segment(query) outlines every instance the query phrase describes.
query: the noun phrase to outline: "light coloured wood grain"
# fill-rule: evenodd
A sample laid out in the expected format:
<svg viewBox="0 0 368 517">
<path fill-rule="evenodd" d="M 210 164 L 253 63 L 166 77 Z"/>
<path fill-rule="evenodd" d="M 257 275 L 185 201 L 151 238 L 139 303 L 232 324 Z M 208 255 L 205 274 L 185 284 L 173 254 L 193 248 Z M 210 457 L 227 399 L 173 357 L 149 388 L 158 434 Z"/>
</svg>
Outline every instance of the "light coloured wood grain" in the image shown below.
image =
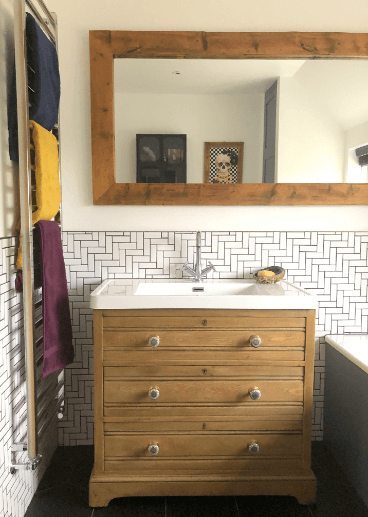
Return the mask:
<svg viewBox="0 0 368 517">
<path fill-rule="evenodd" d="M 272 420 L 267 414 L 264 418 L 254 419 L 249 418 L 220 420 L 217 418 L 209 418 L 205 413 L 202 419 L 190 420 L 177 420 L 173 419 L 164 421 L 158 419 L 156 420 L 142 421 L 106 422 L 104 425 L 105 432 L 111 431 L 140 432 L 148 431 L 152 432 L 173 431 L 178 431 L 184 429 L 186 432 L 191 431 L 196 433 L 201 432 L 205 433 L 209 432 L 258 431 L 268 431 L 272 426 L 272 431 L 287 432 L 301 432 L 303 427 L 303 421 L 299 416 L 291 420 L 284 419 Z"/>
<path fill-rule="evenodd" d="M 211 365 L 219 365 L 223 364 L 232 365 L 245 365 L 272 364 L 281 362 L 286 366 L 295 366 L 303 364 L 304 358 L 304 349 L 293 348 L 277 349 L 256 349 L 252 347 L 245 349 L 236 349 L 232 348 L 222 349 L 209 348 L 198 350 L 189 349 L 185 350 L 178 350 L 173 347 L 168 350 L 157 349 L 145 350 L 141 351 L 126 349 L 115 349 L 104 350 L 103 361 L 103 366 L 134 366 L 138 364 L 145 365 L 174 365 L 178 364 L 185 365 L 200 365 L 204 367 Z"/>
<path fill-rule="evenodd" d="M 158 346 L 161 349 L 168 347 L 226 347 L 230 346 L 252 348 L 250 338 L 255 335 L 261 337 L 261 344 L 258 350 L 268 347 L 299 347 L 303 348 L 305 344 L 305 331 L 269 330 L 241 330 L 237 331 L 231 330 L 224 332 L 221 330 L 206 330 L 205 332 L 201 330 L 183 330 L 179 332 L 176 331 L 164 330 L 157 331 L 156 334 L 149 329 L 143 331 L 139 330 L 135 331 L 105 330 L 103 338 L 104 348 L 113 347 L 132 347 L 150 350 L 149 339 L 154 335 L 159 336 L 160 341 Z"/>
<path fill-rule="evenodd" d="M 315 311 L 311 310 L 307 318 L 306 329 L 306 352 L 305 359 L 306 363 L 305 370 L 304 393 L 304 427 L 303 432 L 304 442 L 303 446 L 304 450 L 303 460 L 307 466 L 310 466 L 311 456 L 311 440 L 312 422 L 313 400 L 314 365 L 315 347 Z"/>
<path fill-rule="evenodd" d="M 258 433 L 246 434 L 182 434 L 177 432 L 172 434 L 156 432 L 134 434 L 105 432 L 105 459 L 129 457 L 145 457 L 150 459 L 151 466 L 145 468 L 154 468 L 155 463 L 163 458 L 187 457 L 213 459 L 220 456 L 248 457 L 256 459 L 262 457 L 266 458 L 274 456 L 285 458 L 295 456 L 302 457 L 302 434 L 262 434 Z M 159 444 L 159 452 L 157 456 L 151 456 L 148 451 L 148 446 L 154 442 Z M 260 449 L 258 453 L 252 454 L 249 450 L 249 445 L 255 441 L 259 444 Z"/>
<path fill-rule="evenodd" d="M 90 481 L 90 505 L 105 505 L 111 498 L 137 494 L 172 495 L 176 493 L 191 495 L 219 494 L 218 487 L 227 494 L 254 494 L 253 475 L 258 476 L 257 493 L 272 494 L 292 493 L 303 503 L 311 502 L 315 496 L 315 479 L 309 467 L 310 451 L 315 311 L 205 311 L 134 311 L 95 311 L 94 337 L 96 393 L 95 412 L 96 429 L 95 466 Z M 161 321 L 161 342 L 158 348 L 147 348 L 144 342 L 152 330 L 146 322 Z M 239 345 L 243 335 L 256 334 L 263 331 L 261 348 Z M 262 450 L 252 456 L 243 440 L 249 438 L 257 439 Z M 159 442 L 160 450 L 158 458 L 148 454 L 148 443 Z M 159 386 L 160 398 L 153 401 L 147 396 L 151 385 Z M 256 387 L 261 390 L 261 400 L 251 401 L 248 390 Z M 192 326 L 203 319 L 207 320 L 205 328 Z M 105 327 L 113 321 L 124 326 Z M 186 346 L 191 339 L 195 346 Z"/>
<path fill-rule="evenodd" d="M 268 402 L 298 402 L 303 400 L 303 382 L 299 380 L 294 381 L 290 380 L 274 381 L 255 378 L 243 380 L 180 380 L 176 381 L 158 380 L 153 378 L 142 381 L 104 381 L 104 402 L 110 403 L 133 404 L 148 403 L 153 405 L 161 405 L 167 403 L 185 404 L 196 403 L 228 403 L 251 404 L 260 404 Z M 153 385 L 159 387 L 159 398 L 154 400 L 149 398 L 148 393 Z M 249 392 L 256 387 L 261 391 L 261 398 L 255 401 L 250 398 Z"/>
<path fill-rule="evenodd" d="M 236 329 L 234 328 L 254 329 L 258 330 L 264 328 L 305 328 L 305 318 L 276 318 L 271 316 L 263 318 L 245 317 L 235 317 L 231 315 L 227 316 L 205 317 L 198 315 L 194 316 L 149 317 L 144 316 L 132 317 L 104 317 L 104 329 L 117 328 L 139 328 L 137 329 L 147 328 L 151 329 L 154 335 L 156 335 L 156 329 L 165 328 L 175 328 L 180 329 L 184 328 L 201 329 L 221 328 Z"/>
<path fill-rule="evenodd" d="M 102 362 L 102 332 L 103 334 L 102 313 L 100 310 L 94 310 L 93 330 L 94 346 L 94 428 L 94 465 L 96 473 L 102 473 L 104 466 L 104 450 L 103 427 L 103 400 L 104 396 L 103 389 L 103 370 L 101 366 Z"/>
<path fill-rule="evenodd" d="M 280 406 L 279 404 L 247 405 L 231 404 L 215 406 L 211 405 L 204 406 L 202 405 L 178 406 L 148 406 L 127 406 L 123 408 L 112 405 L 105 404 L 104 410 L 105 414 L 104 422 L 113 422 L 117 423 L 127 421 L 135 423 L 154 421 L 201 421 L 205 417 L 206 420 L 229 421 L 246 421 L 267 419 L 271 422 L 278 420 L 298 420 L 302 419 L 303 411 L 302 403 L 291 403 Z"/>
<path fill-rule="evenodd" d="M 230 477 L 241 476 L 250 472 L 260 470 L 271 472 L 277 469 L 287 469 L 290 471 L 297 470 L 300 464 L 300 456 L 287 458 L 274 456 L 269 458 L 261 457 L 257 458 L 248 456 L 238 457 L 228 457 L 222 456 L 220 459 L 216 458 L 207 459 L 181 458 L 162 458 L 158 461 L 151 461 L 152 458 L 142 457 L 132 459 L 130 458 L 110 458 L 105 460 L 105 470 L 107 475 L 120 474 L 120 476 L 136 476 L 151 472 L 153 476 L 160 476 L 170 474 L 170 471 L 174 475 L 180 472 L 194 475 L 195 476 L 221 473 Z"/>
<path fill-rule="evenodd" d="M 281 474 L 277 477 L 272 478 L 265 476 L 256 476 L 254 472 L 242 477 L 236 474 L 232 477 L 227 475 L 227 479 L 215 479 L 210 474 L 199 476 L 189 474 L 180 478 L 180 482 L 170 476 L 159 478 L 155 481 L 150 479 L 142 480 L 141 476 L 127 476 L 123 479 L 112 481 L 100 480 L 92 474 L 90 486 L 89 503 L 92 507 L 106 506 L 110 500 L 117 497 L 136 496 L 218 496 L 265 495 L 286 495 L 295 496 L 301 504 L 311 504 L 315 502 L 316 486 L 316 479 L 312 471 L 293 477 L 293 471 L 289 470 L 289 474 Z"/>
<path fill-rule="evenodd" d="M 104 381 L 130 378 L 141 379 L 146 377 L 155 378 L 174 379 L 192 377 L 199 379 L 205 380 L 224 377 L 231 378 L 253 379 L 257 376 L 257 379 L 283 379 L 287 378 L 302 379 L 304 374 L 304 368 L 292 366 L 284 367 L 275 365 L 243 366 L 238 365 L 234 366 L 210 366 L 206 369 L 201 366 L 184 366 L 173 365 L 169 369 L 165 366 L 156 365 L 154 366 L 138 366 L 116 367 L 104 367 Z"/>
</svg>

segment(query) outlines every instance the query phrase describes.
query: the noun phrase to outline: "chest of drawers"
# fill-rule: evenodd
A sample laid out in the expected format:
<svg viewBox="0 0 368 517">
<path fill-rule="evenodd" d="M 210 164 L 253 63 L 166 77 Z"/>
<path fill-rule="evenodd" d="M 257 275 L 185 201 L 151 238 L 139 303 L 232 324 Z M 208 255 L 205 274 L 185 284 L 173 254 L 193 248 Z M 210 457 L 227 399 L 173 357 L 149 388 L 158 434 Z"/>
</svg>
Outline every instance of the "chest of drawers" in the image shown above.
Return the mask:
<svg viewBox="0 0 368 517">
<path fill-rule="evenodd" d="M 314 475 L 310 468 L 311 418 L 312 411 L 315 310 L 224 310 L 208 309 L 112 310 L 94 310 L 95 426 L 95 464 L 90 480 L 90 506 L 105 506 L 114 497 L 148 495 L 293 495 L 302 503 L 314 502 L 316 488 Z"/>
</svg>

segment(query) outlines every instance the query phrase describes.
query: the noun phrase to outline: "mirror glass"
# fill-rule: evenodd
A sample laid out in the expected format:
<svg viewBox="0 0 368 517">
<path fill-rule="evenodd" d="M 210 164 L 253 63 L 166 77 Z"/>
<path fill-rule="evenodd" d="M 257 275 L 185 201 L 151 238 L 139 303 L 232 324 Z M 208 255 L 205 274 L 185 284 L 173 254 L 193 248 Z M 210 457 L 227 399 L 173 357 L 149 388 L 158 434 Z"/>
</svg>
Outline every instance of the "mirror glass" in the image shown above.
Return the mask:
<svg viewBox="0 0 368 517">
<path fill-rule="evenodd" d="M 176 182 L 203 183 L 205 179 L 205 143 L 224 143 L 223 149 L 212 151 L 206 167 L 226 168 L 226 156 L 232 163 L 229 168 L 239 166 L 236 144 L 243 143 L 243 168 L 239 177 L 243 183 L 367 183 L 367 168 L 362 157 L 357 156 L 357 149 L 368 145 L 368 63 L 363 60 L 259 60 L 142 59 L 114 59 L 115 143 L 116 167 L 116 182 L 131 183 L 137 182 L 137 160 L 145 171 L 138 176 L 138 182 Z M 142 135 L 137 147 L 137 135 Z M 160 166 L 165 169 L 161 177 Z M 234 179 L 226 182 L 238 182 Z"/>
</svg>

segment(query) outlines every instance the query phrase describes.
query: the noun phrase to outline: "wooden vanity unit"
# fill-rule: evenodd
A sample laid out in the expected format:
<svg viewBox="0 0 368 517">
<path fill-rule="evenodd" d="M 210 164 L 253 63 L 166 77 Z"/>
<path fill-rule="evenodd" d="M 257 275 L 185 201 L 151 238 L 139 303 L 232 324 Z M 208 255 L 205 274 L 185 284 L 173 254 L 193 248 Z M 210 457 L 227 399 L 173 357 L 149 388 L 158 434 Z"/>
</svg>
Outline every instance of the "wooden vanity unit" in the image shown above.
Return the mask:
<svg viewBox="0 0 368 517">
<path fill-rule="evenodd" d="M 94 309 L 95 418 L 95 464 L 90 480 L 90 506 L 106 506 L 112 498 L 128 496 L 215 495 L 293 495 L 303 504 L 314 502 L 317 482 L 310 466 L 311 425 L 313 380 L 315 309 L 280 310 L 174 309 Z"/>
</svg>

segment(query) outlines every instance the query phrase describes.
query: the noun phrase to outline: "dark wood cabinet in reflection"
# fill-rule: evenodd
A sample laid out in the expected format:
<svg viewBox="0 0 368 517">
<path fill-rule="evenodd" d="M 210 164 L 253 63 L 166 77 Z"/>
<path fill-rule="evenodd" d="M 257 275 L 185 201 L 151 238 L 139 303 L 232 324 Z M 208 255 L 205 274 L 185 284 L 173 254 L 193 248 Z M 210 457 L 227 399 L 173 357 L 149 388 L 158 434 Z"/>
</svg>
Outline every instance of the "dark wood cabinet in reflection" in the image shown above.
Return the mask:
<svg viewBox="0 0 368 517">
<path fill-rule="evenodd" d="M 187 179 L 186 148 L 186 135 L 178 134 L 136 134 L 137 164 L 137 183 L 186 183 Z"/>
</svg>

